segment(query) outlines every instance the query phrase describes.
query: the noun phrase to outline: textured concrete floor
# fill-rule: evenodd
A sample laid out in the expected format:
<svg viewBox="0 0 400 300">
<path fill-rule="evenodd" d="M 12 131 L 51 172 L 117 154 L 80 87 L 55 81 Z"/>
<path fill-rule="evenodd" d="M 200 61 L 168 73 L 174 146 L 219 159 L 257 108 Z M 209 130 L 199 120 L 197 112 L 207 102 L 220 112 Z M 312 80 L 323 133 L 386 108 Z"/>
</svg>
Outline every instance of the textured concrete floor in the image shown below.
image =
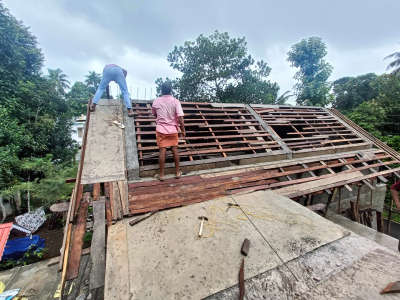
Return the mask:
<svg viewBox="0 0 400 300">
<path fill-rule="evenodd" d="M 241 260 L 240 247 L 245 237 L 251 241 L 250 253 L 245 261 L 245 278 L 248 279 L 278 267 L 310 251 L 341 238 L 347 234 L 346 230 L 328 221 L 289 199 L 269 191 L 262 191 L 250 194 L 227 197 L 179 208 L 163 211 L 132 227 L 127 225 L 129 220 L 125 220 L 127 240 L 128 258 L 108 254 L 107 266 L 115 265 L 116 260 L 126 261 L 129 267 L 130 299 L 200 299 L 230 287 L 236 284 Z M 205 224 L 203 238 L 198 238 L 199 223 L 198 216 L 206 215 L 210 219 Z M 227 203 L 239 203 L 241 208 L 235 207 L 228 209 Z M 108 238 L 109 243 L 113 243 L 114 237 L 109 233 Z M 110 280 L 111 283 L 115 286 L 115 281 Z"/>
</svg>

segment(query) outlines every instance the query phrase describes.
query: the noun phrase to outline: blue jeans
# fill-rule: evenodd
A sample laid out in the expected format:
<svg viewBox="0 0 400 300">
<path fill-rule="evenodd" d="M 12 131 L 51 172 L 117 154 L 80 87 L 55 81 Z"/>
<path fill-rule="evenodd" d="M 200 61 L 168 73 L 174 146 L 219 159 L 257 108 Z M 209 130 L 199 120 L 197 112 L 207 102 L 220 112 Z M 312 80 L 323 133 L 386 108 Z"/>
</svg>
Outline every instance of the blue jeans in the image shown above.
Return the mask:
<svg viewBox="0 0 400 300">
<path fill-rule="evenodd" d="M 103 69 L 103 75 L 101 81 L 93 98 L 93 104 L 97 104 L 107 87 L 110 81 L 115 81 L 119 86 L 121 90 L 127 110 L 128 109 L 132 108 L 131 104 L 130 95 L 129 95 L 125 78 L 123 71 L 120 67 L 116 66 L 110 66 Z"/>
</svg>

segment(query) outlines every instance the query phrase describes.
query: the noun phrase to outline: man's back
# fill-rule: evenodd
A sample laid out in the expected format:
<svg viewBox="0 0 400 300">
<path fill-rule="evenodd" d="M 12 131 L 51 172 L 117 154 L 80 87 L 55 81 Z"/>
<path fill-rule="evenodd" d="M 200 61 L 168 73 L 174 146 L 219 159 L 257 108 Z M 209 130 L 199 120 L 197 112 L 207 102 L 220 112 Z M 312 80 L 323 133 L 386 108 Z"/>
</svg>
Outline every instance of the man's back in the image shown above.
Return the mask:
<svg viewBox="0 0 400 300">
<path fill-rule="evenodd" d="M 183 111 L 181 106 L 179 100 L 175 99 L 172 95 L 164 95 L 154 100 L 152 107 L 153 114 L 156 116 L 156 125 L 157 123 L 156 131 L 165 134 L 172 134 L 178 132 L 178 117 L 183 116 Z"/>
</svg>

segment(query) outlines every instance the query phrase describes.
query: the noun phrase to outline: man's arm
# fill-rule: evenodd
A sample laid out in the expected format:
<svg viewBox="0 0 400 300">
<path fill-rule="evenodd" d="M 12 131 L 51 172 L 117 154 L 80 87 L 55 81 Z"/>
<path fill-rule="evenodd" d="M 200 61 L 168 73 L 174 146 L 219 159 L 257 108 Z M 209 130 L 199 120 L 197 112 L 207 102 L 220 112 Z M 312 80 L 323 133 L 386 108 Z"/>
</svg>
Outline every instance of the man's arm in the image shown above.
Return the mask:
<svg viewBox="0 0 400 300">
<path fill-rule="evenodd" d="M 186 136 L 184 124 L 184 120 L 183 116 L 179 116 L 178 118 L 179 122 L 179 124 L 181 131 L 182 136 L 184 137 Z"/>
<path fill-rule="evenodd" d="M 399 198 L 398 191 L 392 186 L 390 190 L 391 192 L 392 197 L 395 202 L 397 209 L 400 209 L 400 203 Z"/>
</svg>

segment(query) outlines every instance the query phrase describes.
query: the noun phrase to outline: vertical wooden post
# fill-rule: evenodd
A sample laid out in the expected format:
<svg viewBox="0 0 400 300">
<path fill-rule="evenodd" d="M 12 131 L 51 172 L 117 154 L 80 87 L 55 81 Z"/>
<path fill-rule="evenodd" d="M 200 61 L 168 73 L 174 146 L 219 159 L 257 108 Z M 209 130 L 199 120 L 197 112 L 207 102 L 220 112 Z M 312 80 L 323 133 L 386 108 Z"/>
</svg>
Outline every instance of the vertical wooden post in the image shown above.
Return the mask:
<svg viewBox="0 0 400 300">
<path fill-rule="evenodd" d="M 377 229 L 378 232 L 383 232 L 383 224 L 382 213 L 380 211 L 376 211 L 376 215 Z"/>
<path fill-rule="evenodd" d="M 342 191 L 342 187 L 339 187 L 339 197 L 338 202 L 337 213 L 340 214 L 341 214 L 341 205 Z"/>
<path fill-rule="evenodd" d="M 391 223 L 392 210 L 393 202 L 393 198 L 392 196 L 390 204 L 388 217 L 387 224 L 387 234 L 390 235 Z"/>
<path fill-rule="evenodd" d="M 359 184 L 358 183 L 357 197 L 355 207 L 356 216 L 354 217 L 356 217 L 356 221 L 360 223 L 360 219 L 359 206 L 360 199 L 361 187 L 363 185 Z"/>
</svg>

